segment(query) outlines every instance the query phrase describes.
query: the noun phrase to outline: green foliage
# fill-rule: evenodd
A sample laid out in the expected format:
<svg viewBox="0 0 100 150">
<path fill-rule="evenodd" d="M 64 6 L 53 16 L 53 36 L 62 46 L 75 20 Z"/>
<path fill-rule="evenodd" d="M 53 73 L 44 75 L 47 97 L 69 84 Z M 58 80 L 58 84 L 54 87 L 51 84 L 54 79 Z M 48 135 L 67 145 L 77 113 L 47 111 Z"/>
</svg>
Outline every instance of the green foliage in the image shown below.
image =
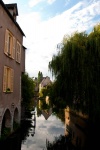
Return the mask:
<svg viewBox="0 0 100 150">
<path fill-rule="evenodd" d="M 42 99 L 41 102 L 41 110 L 48 110 L 50 107 L 50 105 L 46 104 L 46 103 L 45 99 Z"/>
<path fill-rule="evenodd" d="M 8 88 L 7 87 L 6 92 L 10 92 L 10 88 Z"/>
<path fill-rule="evenodd" d="M 53 97 L 53 101 L 54 105 L 58 105 L 60 106 L 61 104 L 66 107 L 67 105 L 75 109 L 80 110 L 84 113 L 87 113 L 92 121 L 94 122 L 100 119 L 100 99 L 99 101 L 100 95 L 100 24 L 99 24 L 94 27 L 94 28 L 92 32 L 88 35 L 84 32 L 80 33 L 76 32 L 73 35 L 69 36 L 64 36 L 63 42 L 63 46 L 61 50 L 58 54 L 53 56 L 51 61 L 48 66 L 50 70 L 55 77 L 55 81 L 53 86 L 52 87 L 50 98 L 51 100 Z"/>
<path fill-rule="evenodd" d="M 31 104 L 32 103 L 32 99 L 34 96 L 34 92 L 35 84 L 32 78 L 31 79 L 27 73 L 26 73 L 22 75 L 22 97 L 24 105 L 28 108 Z"/>
<path fill-rule="evenodd" d="M 10 135 L 11 129 L 6 127 L 3 127 L 0 140 L 4 140 Z"/>
<path fill-rule="evenodd" d="M 64 109 L 61 109 L 59 105 L 59 107 L 57 106 L 58 107 L 53 107 L 53 111 L 55 116 L 57 116 L 64 124 L 65 122 L 65 113 Z"/>
<path fill-rule="evenodd" d="M 43 77 L 42 71 L 41 73 L 39 70 L 38 75 L 38 84 L 42 81 Z"/>
<path fill-rule="evenodd" d="M 49 85 L 41 89 L 41 91 L 39 93 L 39 98 L 41 99 L 45 99 L 47 95 L 48 97 L 50 95 L 51 85 Z"/>
</svg>

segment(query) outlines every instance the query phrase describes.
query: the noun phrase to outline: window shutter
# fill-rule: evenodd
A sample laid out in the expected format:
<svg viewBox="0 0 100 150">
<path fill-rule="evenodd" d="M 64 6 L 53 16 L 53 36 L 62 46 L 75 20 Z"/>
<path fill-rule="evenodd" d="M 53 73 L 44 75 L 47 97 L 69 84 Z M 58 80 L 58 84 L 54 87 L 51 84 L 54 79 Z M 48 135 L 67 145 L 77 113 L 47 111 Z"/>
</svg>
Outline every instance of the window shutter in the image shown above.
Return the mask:
<svg viewBox="0 0 100 150">
<path fill-rule="evenodd" d="M 21 55 L 21 45 L 17 40 L 17 42 L 16 55 L 16 61 L 20 63 Z"/>
<path fill-rule="evenodd" d="M 16 40 L 14 36 L 13 38 L 13 42 L 12 55 L 13 60 L 15 56 L 15 44 Z"/>
<path fill-rule="evenodd" d="M 21 45 L 19 43 L 19 62 L 20 64 L 21 56 Z"/>
<path fill-rule="evenodd" d="M 4 66 L 4 70 L 3 81 L 3 92 L 6 92 L 6 88 L 8 87 L 6 87 L 7 79 L 7 68 L 8 67 Z"/>
<path fill-rule="evenodd" d="M 8 30 L 6 30 L 5 37 L 5 44 L 4 53 L 7 54 L 8 50 L 8 46 L 9 42 L 8 37 Z"/>
<path fill-rule="evenodd" d="M 16 61 L 18 61 L 18 43 L 17 41 L 16 52 Z"/>
<path fill-rule="evenodd" d="M 10 81 L 11 84 L 10 87 L 11 85 L 10 89 L 11 87 L 11 92 L 13 92 L 13 83 L 14 71 L 15 70 L 11 69 L 11 77 L 10 75 L 11 81 L 10 79 L 11 83 Z"/>
</svg>

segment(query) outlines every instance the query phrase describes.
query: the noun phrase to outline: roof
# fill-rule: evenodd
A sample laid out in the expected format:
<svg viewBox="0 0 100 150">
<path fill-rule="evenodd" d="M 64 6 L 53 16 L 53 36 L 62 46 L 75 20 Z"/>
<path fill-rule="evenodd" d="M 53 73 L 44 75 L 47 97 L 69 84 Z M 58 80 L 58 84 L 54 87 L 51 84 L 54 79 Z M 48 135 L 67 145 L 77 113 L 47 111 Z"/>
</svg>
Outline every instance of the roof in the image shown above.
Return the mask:
<svg viewBox="0 0 100 150">
<path fill-rule="evenodd" d="M 25 36 L 24 32 L 22 30 L 17 22 L 16 22 L 11 14 L 8 9 L 7 6 L 9 7 L 12 7 L 14 4 L 17 9 L 17 4 L 16 3 L 12 4 L 4 4 L 2 0 L 0 0 L 0 3 L 4 9 L 7 13 L 9 17 L 10 17 L 13 22 L 17 27 L 23 36 Z M 17 12 L 18 14 L 18 9 Z M 8 6 L 8 5 L 9 5 L 10 6 Z"/>
<path fill-rule="evenodd" d="M 46 86 L 50 84 L 51 83 L 52 83 L 49 77 L 47 76 L 45 77 L 44 77 L 40 84 L 42 85 L 40 86 Z"/>
<path fill-rule="evenodd" d="M 51 108 L 47 110 L 42 110 L 42 114 L 46 120 L 51 116 L 52 112 L 52 108 Z"/>
<path fill-rule="evenodd" d="M 13 9 L 15 6 L 16 10 L 16 14 L 18 17 L 18 12 L 17 3 L 12 3 L 14 4 L 5 4 L 8 9 Z"/>
</svg>

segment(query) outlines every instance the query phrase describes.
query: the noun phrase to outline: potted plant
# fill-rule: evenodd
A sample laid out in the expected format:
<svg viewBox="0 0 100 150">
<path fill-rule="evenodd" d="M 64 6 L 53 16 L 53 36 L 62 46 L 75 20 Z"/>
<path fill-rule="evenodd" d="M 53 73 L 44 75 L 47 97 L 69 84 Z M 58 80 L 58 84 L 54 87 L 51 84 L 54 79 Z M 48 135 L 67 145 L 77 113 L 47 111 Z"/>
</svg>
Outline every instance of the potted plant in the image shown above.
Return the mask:
<svg viewBox="0 0 100 150">
<path fill-rule="evenodd" d="M 7 88 L 6 90 L 6 94 L 7 93 L 11 92 L 10 88 Z"/>
</svg>

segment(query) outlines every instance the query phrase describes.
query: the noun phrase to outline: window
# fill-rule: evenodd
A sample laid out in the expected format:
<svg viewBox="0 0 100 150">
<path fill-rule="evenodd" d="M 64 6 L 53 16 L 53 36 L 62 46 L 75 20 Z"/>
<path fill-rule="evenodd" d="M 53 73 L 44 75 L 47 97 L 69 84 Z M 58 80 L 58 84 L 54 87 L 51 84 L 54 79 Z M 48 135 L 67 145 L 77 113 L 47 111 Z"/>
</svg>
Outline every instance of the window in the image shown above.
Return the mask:
<svg viewBox="0 0 100 150">
<path fill-rule="evenodd" d="M 21 44 L 17 41 L 16 54 L 16 60 L 19 64 L 20 63 L 21 55 Z"/>
<path fill-rule="evenodd" d="M 14 37 L 10 31 L 6 30 L 5 39 L 5 46 L 4 53 L 8 56 L 14 59 L 15 51 L 15 38 Z"/>
<path fill-rule="evenodd" d="M 9 92 L 7 91 L 13 92 L 13 82 L 14 70 L 9 67 L 5 66 L 4 67 L 3 83 L 3 92 Z"/>
</svg>

